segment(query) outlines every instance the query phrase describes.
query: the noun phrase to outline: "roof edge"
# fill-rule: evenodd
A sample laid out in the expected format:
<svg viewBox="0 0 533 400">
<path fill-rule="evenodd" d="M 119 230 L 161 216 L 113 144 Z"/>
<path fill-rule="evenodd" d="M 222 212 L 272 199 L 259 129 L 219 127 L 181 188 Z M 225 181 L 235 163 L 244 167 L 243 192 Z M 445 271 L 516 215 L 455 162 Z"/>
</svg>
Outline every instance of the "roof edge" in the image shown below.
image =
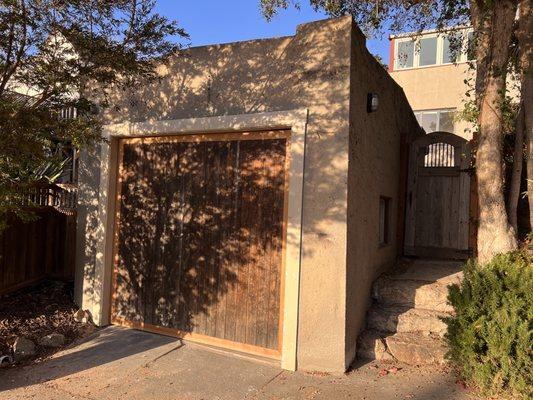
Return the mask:
<svg viewBox="0 0 533 400">
<path fill-rule="evenodd" d="M 389 40 L 398 38 L 413 37 L 421 36 L 426 34 L 441 33 L 452 31 L 465 30 L 472 28 L 472 25 L 458 25 L 460 26 L 446 27 L 439 29 L 438 28 L 432 29 L 423 30 L 418 32 L 408 32 L 397 34 L 393 34 L 389 35 Z"/>
</svg>

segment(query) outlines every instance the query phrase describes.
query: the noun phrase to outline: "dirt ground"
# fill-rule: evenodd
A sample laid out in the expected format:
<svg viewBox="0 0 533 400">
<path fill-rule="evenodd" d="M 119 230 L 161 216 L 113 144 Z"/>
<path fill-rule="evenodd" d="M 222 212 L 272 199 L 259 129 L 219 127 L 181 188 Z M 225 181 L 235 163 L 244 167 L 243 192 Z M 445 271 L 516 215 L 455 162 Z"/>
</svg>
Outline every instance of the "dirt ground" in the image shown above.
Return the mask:
<svg viewBox="0 0 533 400">
<path fill-rule="evenodd" d="M 449 370 L 435 368 L 419 368 L 391 364 L 359 363 L 347 374 L 332 375 L 320 373 L 292 372 L 283 371 L 273 362 L 196 345 L 176 339 L 117 327 L 108 327 L 95 333 L 82 342 L 76 344 L 45 361 L 20 368 L 0 370 L 0 400 L 20 400 L 24 399 L 53 400 L 73 399 L 78 400 L 130 399 L 135 400 L 161 399 L 176 400 L 290 400 L 346 399 L 369 400 L 417 399 L 422 400 L 463 400 L 479 398 L 473 392 L 463 387 Z"/>
<path fill-rule="evenodd" d="M 73 315 L 77 308 L 72 299 L 73 284 L 53 281 L 45 281 L 35 286 L 23 289 L 0 297 L 0 355 L 11 355 L 12 346 L 18 336 L 26 337 L 36 344 L 36 356 L 24 361 L 24 365 L 47 357 L 61 349 L 48 348 L 38 345 L 39 338 L 52 333 L 59 333 L 65 335 L 65 346 L 86 335 L 88 326 L 75 321 Z"/>
</svg>

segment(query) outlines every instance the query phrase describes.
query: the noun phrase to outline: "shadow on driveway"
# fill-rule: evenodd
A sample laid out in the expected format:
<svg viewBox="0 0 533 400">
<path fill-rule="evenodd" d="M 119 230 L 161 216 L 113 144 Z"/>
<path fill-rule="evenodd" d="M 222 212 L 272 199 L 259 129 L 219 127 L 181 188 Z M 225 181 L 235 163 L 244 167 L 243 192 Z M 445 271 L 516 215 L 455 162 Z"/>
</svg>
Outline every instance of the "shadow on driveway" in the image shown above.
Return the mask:
<svg viewBox="0 0 533 400">
<path fill-rule="evenodd" d="M 282 371 L 276 364 L 210 349 L 171 338 L 148 333 L 111 326 L 104 329 L 81 344 L 59 353 L 51 359 L 36 365 L 8 370 L 0 370 L 0 400 L 24 400 L 31 398 L 42 400 L 72 399 L 77 400 L 114 400 L 118 399 L 139 400 L 278 400 L 282 399 L 321 400 L 375 399 L 384 400 L 411 399 L 424 400 L 472 400 L 472 393 L 463 389 L 456 382 L 453 374 L 437 368 L 421 368 L 381 363 L 358 363 L 346 374 L 331 374 Z M 393 372 L 380 377 L 380 370 L 395 366 L 399 368 Z"/>
<path fill-rule="evenodd" d="M 272 362 L 238 355 L 189 343 L 173 338 L 114 326 L 110 326 L 100 331 L 82 343 L 56 354 L 53 358 L 39 364 L 8 370 L 0 370 L 0 400 L 7 399 L 11 400 L 33 398 L 41 400 L 62 399 L 85 399 L 96 400 L 124 398 L 133 399 L 175 399 L 177 395 L 181 399 L 242 399 L 260 391 L 263 387 L 281 374 L 282 370 Z"/>
<path fill-rule="evenodd" d="M 27 386 L 57 379 L 82 372 L 143 353 L 147 353 L 135 363 L 146 362 L 165 353 L 183 345 L 182 341 L 179 339 L 111 326 L 99 331 L 82 341 L 74 344 L 65 350 L 58 353 L 45 362 L 20 368 L 0 370 L 0 391 L 12 389 L 23 386 Z"/>
</svg>

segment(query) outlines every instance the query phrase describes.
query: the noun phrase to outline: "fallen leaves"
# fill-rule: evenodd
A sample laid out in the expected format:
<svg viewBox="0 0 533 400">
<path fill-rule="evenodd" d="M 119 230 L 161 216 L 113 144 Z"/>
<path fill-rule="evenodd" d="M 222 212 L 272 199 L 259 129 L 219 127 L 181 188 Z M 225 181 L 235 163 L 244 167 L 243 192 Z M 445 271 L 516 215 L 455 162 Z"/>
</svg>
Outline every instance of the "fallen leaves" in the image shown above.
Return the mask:
<svg viewBox="0 0 533 400">
<path fill-rule="evenodd" d="M 378 374 L 381 377 L 385 376 L 389 374 L 389 371 L 386 369 L 381 369 Z"/>
<path fill-rule="evenodd" d="M 379 377 L 383 377 L 388 375 L 391 374 L 395 374 L 399 372 L 402 368 L 396 367 L 398 366 L 393 366 L 389 368 L 382 368 L 380 369 L 379 365 L 373 364 L 372 364 L 367 368 L 374 370 L 379 370 L 378 375 Z"/>
</svg>

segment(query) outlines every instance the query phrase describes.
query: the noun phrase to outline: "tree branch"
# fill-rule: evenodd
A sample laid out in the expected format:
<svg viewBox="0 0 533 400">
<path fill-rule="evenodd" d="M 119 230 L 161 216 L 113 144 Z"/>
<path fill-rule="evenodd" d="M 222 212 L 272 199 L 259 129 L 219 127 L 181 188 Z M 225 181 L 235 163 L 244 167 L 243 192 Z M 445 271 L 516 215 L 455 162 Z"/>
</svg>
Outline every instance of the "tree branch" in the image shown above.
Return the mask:
<svg viewBox="0 0 533 400">
<path fill-rule="evenodd" d="M 132 7 L 129 25 L 127 32 L 124 38 L 123 45 L 123 47 L 125 47 L 131 37 L 132 31 L 133 33 L 133 28 L 135 25 L 135 20 L 137 13 L 137 9 L 138 5 L 137 0 L 132 0 Z"/>
<path fill-rule="evenodd" d="M 16 54 L 15 62 L 11 67 L 7 68 L 2 80 L 0 83 L 0 94 L 3 93 L 10 79 L 16 71 L 19 66 L 23 56 L 26 48 L 27 36 L 27 27 L 26 23 L 27 13 L 26 7 L 25 0 L 21 0 L 21 10 L 23 18 L 22 29 L 22 36 L 19 49 Z"/>
<path fill-rule="evenodd" d="M 15 22 L 11 20 L 9 35 L 8 44 L 6 54 L 6 59 L 5 68 L 2 74 L 2 78 L 0 82 L 5 82 L 3 81 L 8 79 L 6 77 L 9 70 L 11 63 L 11 59 L 13 48 L 14 36 L 15 26 Z M 2 96 L 4 90 L 0 88 L 0 96 Z"/>
</svg>

